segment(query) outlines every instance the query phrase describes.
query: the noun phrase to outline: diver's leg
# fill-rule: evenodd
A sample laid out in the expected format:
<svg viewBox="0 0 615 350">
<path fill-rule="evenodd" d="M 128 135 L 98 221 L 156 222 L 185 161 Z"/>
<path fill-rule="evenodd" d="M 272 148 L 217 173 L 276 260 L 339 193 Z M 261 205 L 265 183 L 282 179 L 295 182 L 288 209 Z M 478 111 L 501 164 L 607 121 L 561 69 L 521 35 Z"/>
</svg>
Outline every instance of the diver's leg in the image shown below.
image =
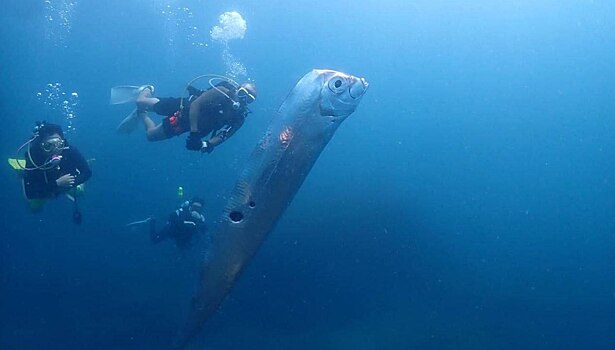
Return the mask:
<svg viewBox="0 0 615 350">
<path fill-rule="evenodd" d="M 147 111 L 139 111 L 139 117 L 142 118 L 145 128 L 146 136 L 147 140 L 152 142 L 164 140 L 170 138 L 165 131 L 162 123 L 157 125 L 153 121 L 148 115 Z"/>
<path fill-rule="evenodd" d="M 154 105 L 160 101 L 159 99 L 152 96 L 152 91 L 149 87 L 145 87 L 139 94 L 138 98 L 137 96 L 136 104 L 139 111 L 147 111 L 152 109 Z"/>
<path fill-rule="evenodd" d="M 151 129 L 151 121 L 147 116 L 146 112 L 153 109 L 154 105 L 159 102 L 159 99 L 152 97 L 153 86 L 144 86 L 140 91 L 136 101 L 137 108 L 121 121 L 117 128 L 118 133 L 123 134 L 130 134 L 137 126 L 140 118 L 144 120 L 145 124 L 147 130 Z M 148 119 L 150 123 L 145 120 Z M 147 139 L 150 139 L 149 135 Z"/>
<path fill-rule="evenodd" d="M 166 133 L 163 128 L 162 125 L 159 125 L 154 128 L 147 131 L 146 134 L 147 140 L 151 142 L 161 141 L 170 138 Z"/>
</svg>

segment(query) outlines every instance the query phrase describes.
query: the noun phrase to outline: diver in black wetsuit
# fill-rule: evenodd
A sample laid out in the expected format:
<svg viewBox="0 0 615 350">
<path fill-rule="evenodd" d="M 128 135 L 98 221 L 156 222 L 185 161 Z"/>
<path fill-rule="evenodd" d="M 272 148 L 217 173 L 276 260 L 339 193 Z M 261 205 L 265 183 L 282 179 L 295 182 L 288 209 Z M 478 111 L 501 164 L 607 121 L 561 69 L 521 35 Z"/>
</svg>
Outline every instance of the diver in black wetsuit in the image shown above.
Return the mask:
<svg viewBox="0 0 615 350">
<path fill-rule="evenodd" d="M 170 214 L 165 226 L 159 231 L 156 230 L 156 221 L 153 217 L 148 219 L 150 230 L 150 234 L 151 242 L 155 244 L 168 239 L 174 239 L 177 247 L 181 249 L 186 249 L 191 245 L 192 239 L 197 233 L 202 233 L 206 230 L 205 219 L 203 215 L 203 200 L 199 198 L 195 197 L 191 201 L 187 201 L 181 204 L 180 207 Z"/>
<path fill-rule="evenodd" d="M 244 83 L 240 85 L 223 77 L 222 82 L 214 85 L 210 80 L 211 88 L 203 91 L 189 85 L 187 89 L 189 93 L 189 98 L 160 97 L 153 97 L 154 86 L 146 85 L 139 88 L 139 94 L 135 101 L 137 107 L 131 115 L 123 120 L 117 130 L 121 133 L 128 133 L 133 130 L 138 120 L 143 120 L 146 132 L 146 136 L 149 141 L 160 141 L 189 132 L 189 136 L 186 141 L 186 149 L 210 153 L 219 145 L 230 138 L 243 124 L 249 112 L 248 105 L 256 100 L 256 86 L 252 83 Z M 160 125 L 153 122 L 148 115 L 149 110 L 165 117 Z M 210 135 L 207 141 L 201 140 L 208 135 Z"/>
<path fill-rule="evenodd" d="M 29 202 L 33 212 L 40 211 L 45 200 L 54 198 L 63 193 L 67 193 L 88 180 L 92 174 L 88 163 L 75 146 L 69 145 L 59 125 L 44 122 L 37 124 L 32 139 L 21 147 L 28 146 L 25 156 L 25 164 L 23 176 L 23 183 L 24 193 Z"/>
</svg>

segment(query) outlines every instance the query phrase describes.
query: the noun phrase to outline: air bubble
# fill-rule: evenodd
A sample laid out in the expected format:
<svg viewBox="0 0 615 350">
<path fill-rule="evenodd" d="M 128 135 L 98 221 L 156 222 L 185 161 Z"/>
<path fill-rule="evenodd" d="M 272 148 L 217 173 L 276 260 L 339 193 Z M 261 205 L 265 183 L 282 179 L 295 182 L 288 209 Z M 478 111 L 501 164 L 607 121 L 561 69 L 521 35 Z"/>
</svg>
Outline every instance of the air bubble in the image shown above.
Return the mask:
<svg viewBox="0 0 615 350">
<path fill-rule="evenodd" d="M 72 17 L 74 13 L 77 2 L 76 0 L 47 0 L 43 2 L 45 9 L 44 18 L 48 21 L 45 30 L 47 40 L 57 46 L 67 47 L 66 42 L 72 28 Z"/>
<path fill-rule="evenodd" d="M 46 111 L 46 114 L 59 116 L 61 114 L 66 122 L 68 132 L 74 132 L 75 129 L 73 124 L 78 115 L 77 111 L 79 103 L 79 97 L 77 92 L 70 93 L 63 91 L 61 82 L 54 83 L 47 83 L 43 92 L 37 92 L 36 95 L 45 107 Z M 68 95 L 68 99 L 64 98 Z"/>
<path fill-rule="evenodd" d="M 168 45 L 173 48 L 177 43 L 186 42 L 190 43 L 193 47 L 207 47 L 204 42 L 208 33 L 204 32 L 200 33 L 198 27 L 194 21 L 194 13 L 189 7 L 175 6 L 168 3 L 171 1 L 166 1 L 160 8 L 160 13 L 166 18 L 166 31 L 168 34 Z"/>
</svg>

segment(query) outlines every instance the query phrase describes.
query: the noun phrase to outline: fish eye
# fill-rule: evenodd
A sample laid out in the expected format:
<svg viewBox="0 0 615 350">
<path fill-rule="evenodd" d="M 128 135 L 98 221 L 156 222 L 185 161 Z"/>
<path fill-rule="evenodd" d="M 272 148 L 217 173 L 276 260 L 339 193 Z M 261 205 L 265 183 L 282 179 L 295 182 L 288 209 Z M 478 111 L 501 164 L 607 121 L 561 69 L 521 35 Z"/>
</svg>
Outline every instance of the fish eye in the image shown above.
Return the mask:
<svg viewBox="0 0 615 350">
<path fill-rule="evenodd" d="M 338 76 L 334 76 L 333 78 L 329 80 L 328 85 L 329 89 L 333 92 L 337 94 L 339 94 L 345 91 L 346 89 L 346 80 L 342 77 Z"/>
</svg>

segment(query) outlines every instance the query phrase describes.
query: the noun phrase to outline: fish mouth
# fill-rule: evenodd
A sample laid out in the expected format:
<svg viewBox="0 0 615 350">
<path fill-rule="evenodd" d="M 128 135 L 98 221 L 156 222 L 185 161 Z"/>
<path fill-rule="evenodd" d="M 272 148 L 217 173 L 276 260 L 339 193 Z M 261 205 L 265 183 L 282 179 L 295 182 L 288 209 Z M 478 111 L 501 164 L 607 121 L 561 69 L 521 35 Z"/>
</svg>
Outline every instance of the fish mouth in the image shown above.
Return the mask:
<svg viewBox="0 0 615 350">
<path fill-rule="evenodd" d="M 369 87 L 369 83 L 363 78 L 355 78 L 355 81 L 350 88 L 349 95 L 354 99 L 358 99 L 362 97 L 365 93 Z"/>
</svg>

